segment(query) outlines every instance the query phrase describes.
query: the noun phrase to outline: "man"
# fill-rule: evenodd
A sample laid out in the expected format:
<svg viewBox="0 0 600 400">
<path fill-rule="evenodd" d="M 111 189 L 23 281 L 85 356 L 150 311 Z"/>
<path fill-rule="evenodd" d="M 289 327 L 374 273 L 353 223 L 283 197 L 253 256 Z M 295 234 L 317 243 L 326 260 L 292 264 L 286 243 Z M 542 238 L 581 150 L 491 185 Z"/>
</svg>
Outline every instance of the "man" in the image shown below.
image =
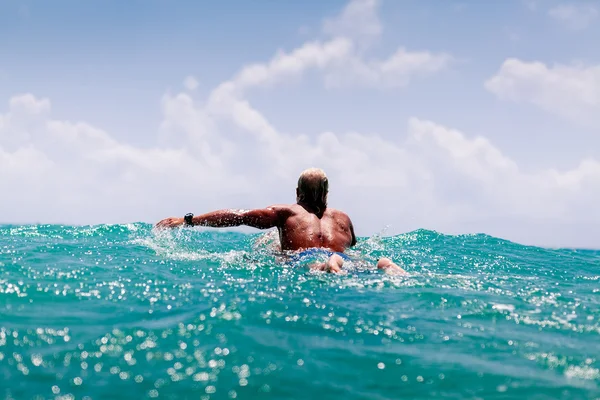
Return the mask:
<svg viewBox="0 0 600 400">
<path fill-rule="evenodd" d="M 167 218 L 157 223 L 157 227 L 164 228 L 182 226 L 230 227 L 244 225 L 260 229 L 277 227 L 282 251 L 301 251 L 295 254 L 295 259 L 312 254 L 324 253 L 329 257 L 325 263 L 314 263 L 311 267 L 330 272 L 340 272 L 345 260 L 350 258 L 343 252 L 357 243 L 352 223 L 348 215 L 338 210 L 327 207 L 328 179 L 323 170 L 312 167 L 302 172 L 298 180 L 296 204 L 286 205 L 274 205 L 263 209 L 245 210 L 219 210 L 196 216 L 189 214 L 182 218 Z M 405 271 L 387 258 L 382 258 L 377 262 L 377 267 L 389 273 L 405 273 Z"/>
</svg>

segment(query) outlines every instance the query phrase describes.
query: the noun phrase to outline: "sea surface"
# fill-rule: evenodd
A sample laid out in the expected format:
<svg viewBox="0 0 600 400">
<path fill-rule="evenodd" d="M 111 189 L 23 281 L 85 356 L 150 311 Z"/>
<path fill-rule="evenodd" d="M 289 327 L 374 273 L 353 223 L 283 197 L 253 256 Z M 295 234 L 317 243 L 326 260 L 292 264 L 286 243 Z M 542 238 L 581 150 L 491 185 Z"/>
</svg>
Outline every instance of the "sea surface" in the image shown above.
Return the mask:
<svg viewBox="0 0 600 400">
<path fill-rule="evenodd" d="M 291 265 L 273 250 L 272 236 L 215 230 L 183 229 L 156 233 L 150 224 L 138 224 L 77 227 L 56 225 L 0 226 L 0 399 L 427 399 L 600 399 L 600 251 L 549 249 L 525 246 L 484 235 L 453 236 L 422 230 L 391 237 L 360 238 L 352 254 L 355 259 L 342 276 L 312 271 L 304 264 Z M 390 257 L 410 273 L 407 277 L 385 275 L 373 267 L 380 256 Z"/>
</svg>

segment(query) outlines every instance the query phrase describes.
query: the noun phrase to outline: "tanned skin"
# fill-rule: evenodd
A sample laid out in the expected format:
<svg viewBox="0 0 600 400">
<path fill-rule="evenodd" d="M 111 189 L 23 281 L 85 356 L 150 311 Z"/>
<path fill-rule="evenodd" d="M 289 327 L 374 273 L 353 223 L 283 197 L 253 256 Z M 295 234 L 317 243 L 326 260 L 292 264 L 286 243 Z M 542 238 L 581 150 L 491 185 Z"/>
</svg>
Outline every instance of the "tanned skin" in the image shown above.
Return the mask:
<svg viewBox="0 0 600 400">
<path fill-rule="evenodd" d="M 293 251 L 310 248 L 323 248 L 338 252 L 342 252 L 356 244 L 356 238 L 353 226 L 349 216 L 341 211 L 331 208 L 326 208 L 322 214 L 304 204 L 294 204 L 290 205 L 274 205 L 263 209 L 247 210 L 219 210 L 192 217 L 193 226 L 220 227 L 231 227 L 243 225 L 261 229 L 277 228 L 279 233 L 281 249 Z M 168 218 L 158 222 L 157 227 L 176 227 L 185 224 L 184 218 Z"/>
</svg>

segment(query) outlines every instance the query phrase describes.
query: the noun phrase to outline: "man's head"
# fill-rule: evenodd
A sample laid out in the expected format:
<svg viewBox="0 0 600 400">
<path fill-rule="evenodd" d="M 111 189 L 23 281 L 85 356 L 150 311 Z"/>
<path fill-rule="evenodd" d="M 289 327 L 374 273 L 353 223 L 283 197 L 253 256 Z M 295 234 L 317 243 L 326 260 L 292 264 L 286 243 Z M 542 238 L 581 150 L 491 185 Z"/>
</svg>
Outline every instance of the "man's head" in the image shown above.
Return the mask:
<svg viewBox="0 0 600 400">
<path fill-rule="evenodd" d="M 323 170 L 316 168 L 310 168 L 303 171 L 299 177 L 296 191 L 297 195 L 297 202 L 316 207 L 318 210 L 323 211 L 327 205 L 328 183 L 328 178 Z"/>
</svg>

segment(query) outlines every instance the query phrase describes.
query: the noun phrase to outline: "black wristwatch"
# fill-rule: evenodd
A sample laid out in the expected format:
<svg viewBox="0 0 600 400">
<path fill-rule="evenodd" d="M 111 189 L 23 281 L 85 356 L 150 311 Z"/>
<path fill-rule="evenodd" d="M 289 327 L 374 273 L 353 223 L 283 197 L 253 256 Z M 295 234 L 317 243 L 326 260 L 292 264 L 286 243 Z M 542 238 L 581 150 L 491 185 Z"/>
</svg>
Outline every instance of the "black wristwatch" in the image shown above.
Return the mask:
<svg viewBox="0 0 600 400">
<path fill-rule="evenodd" d="M 185 225 L 186 224 L 188 226 L 193 226 L 193 224 L 192 219 L 194 215 L 193 213 L 189 213 L 184 216 Z"/>
</svg>

